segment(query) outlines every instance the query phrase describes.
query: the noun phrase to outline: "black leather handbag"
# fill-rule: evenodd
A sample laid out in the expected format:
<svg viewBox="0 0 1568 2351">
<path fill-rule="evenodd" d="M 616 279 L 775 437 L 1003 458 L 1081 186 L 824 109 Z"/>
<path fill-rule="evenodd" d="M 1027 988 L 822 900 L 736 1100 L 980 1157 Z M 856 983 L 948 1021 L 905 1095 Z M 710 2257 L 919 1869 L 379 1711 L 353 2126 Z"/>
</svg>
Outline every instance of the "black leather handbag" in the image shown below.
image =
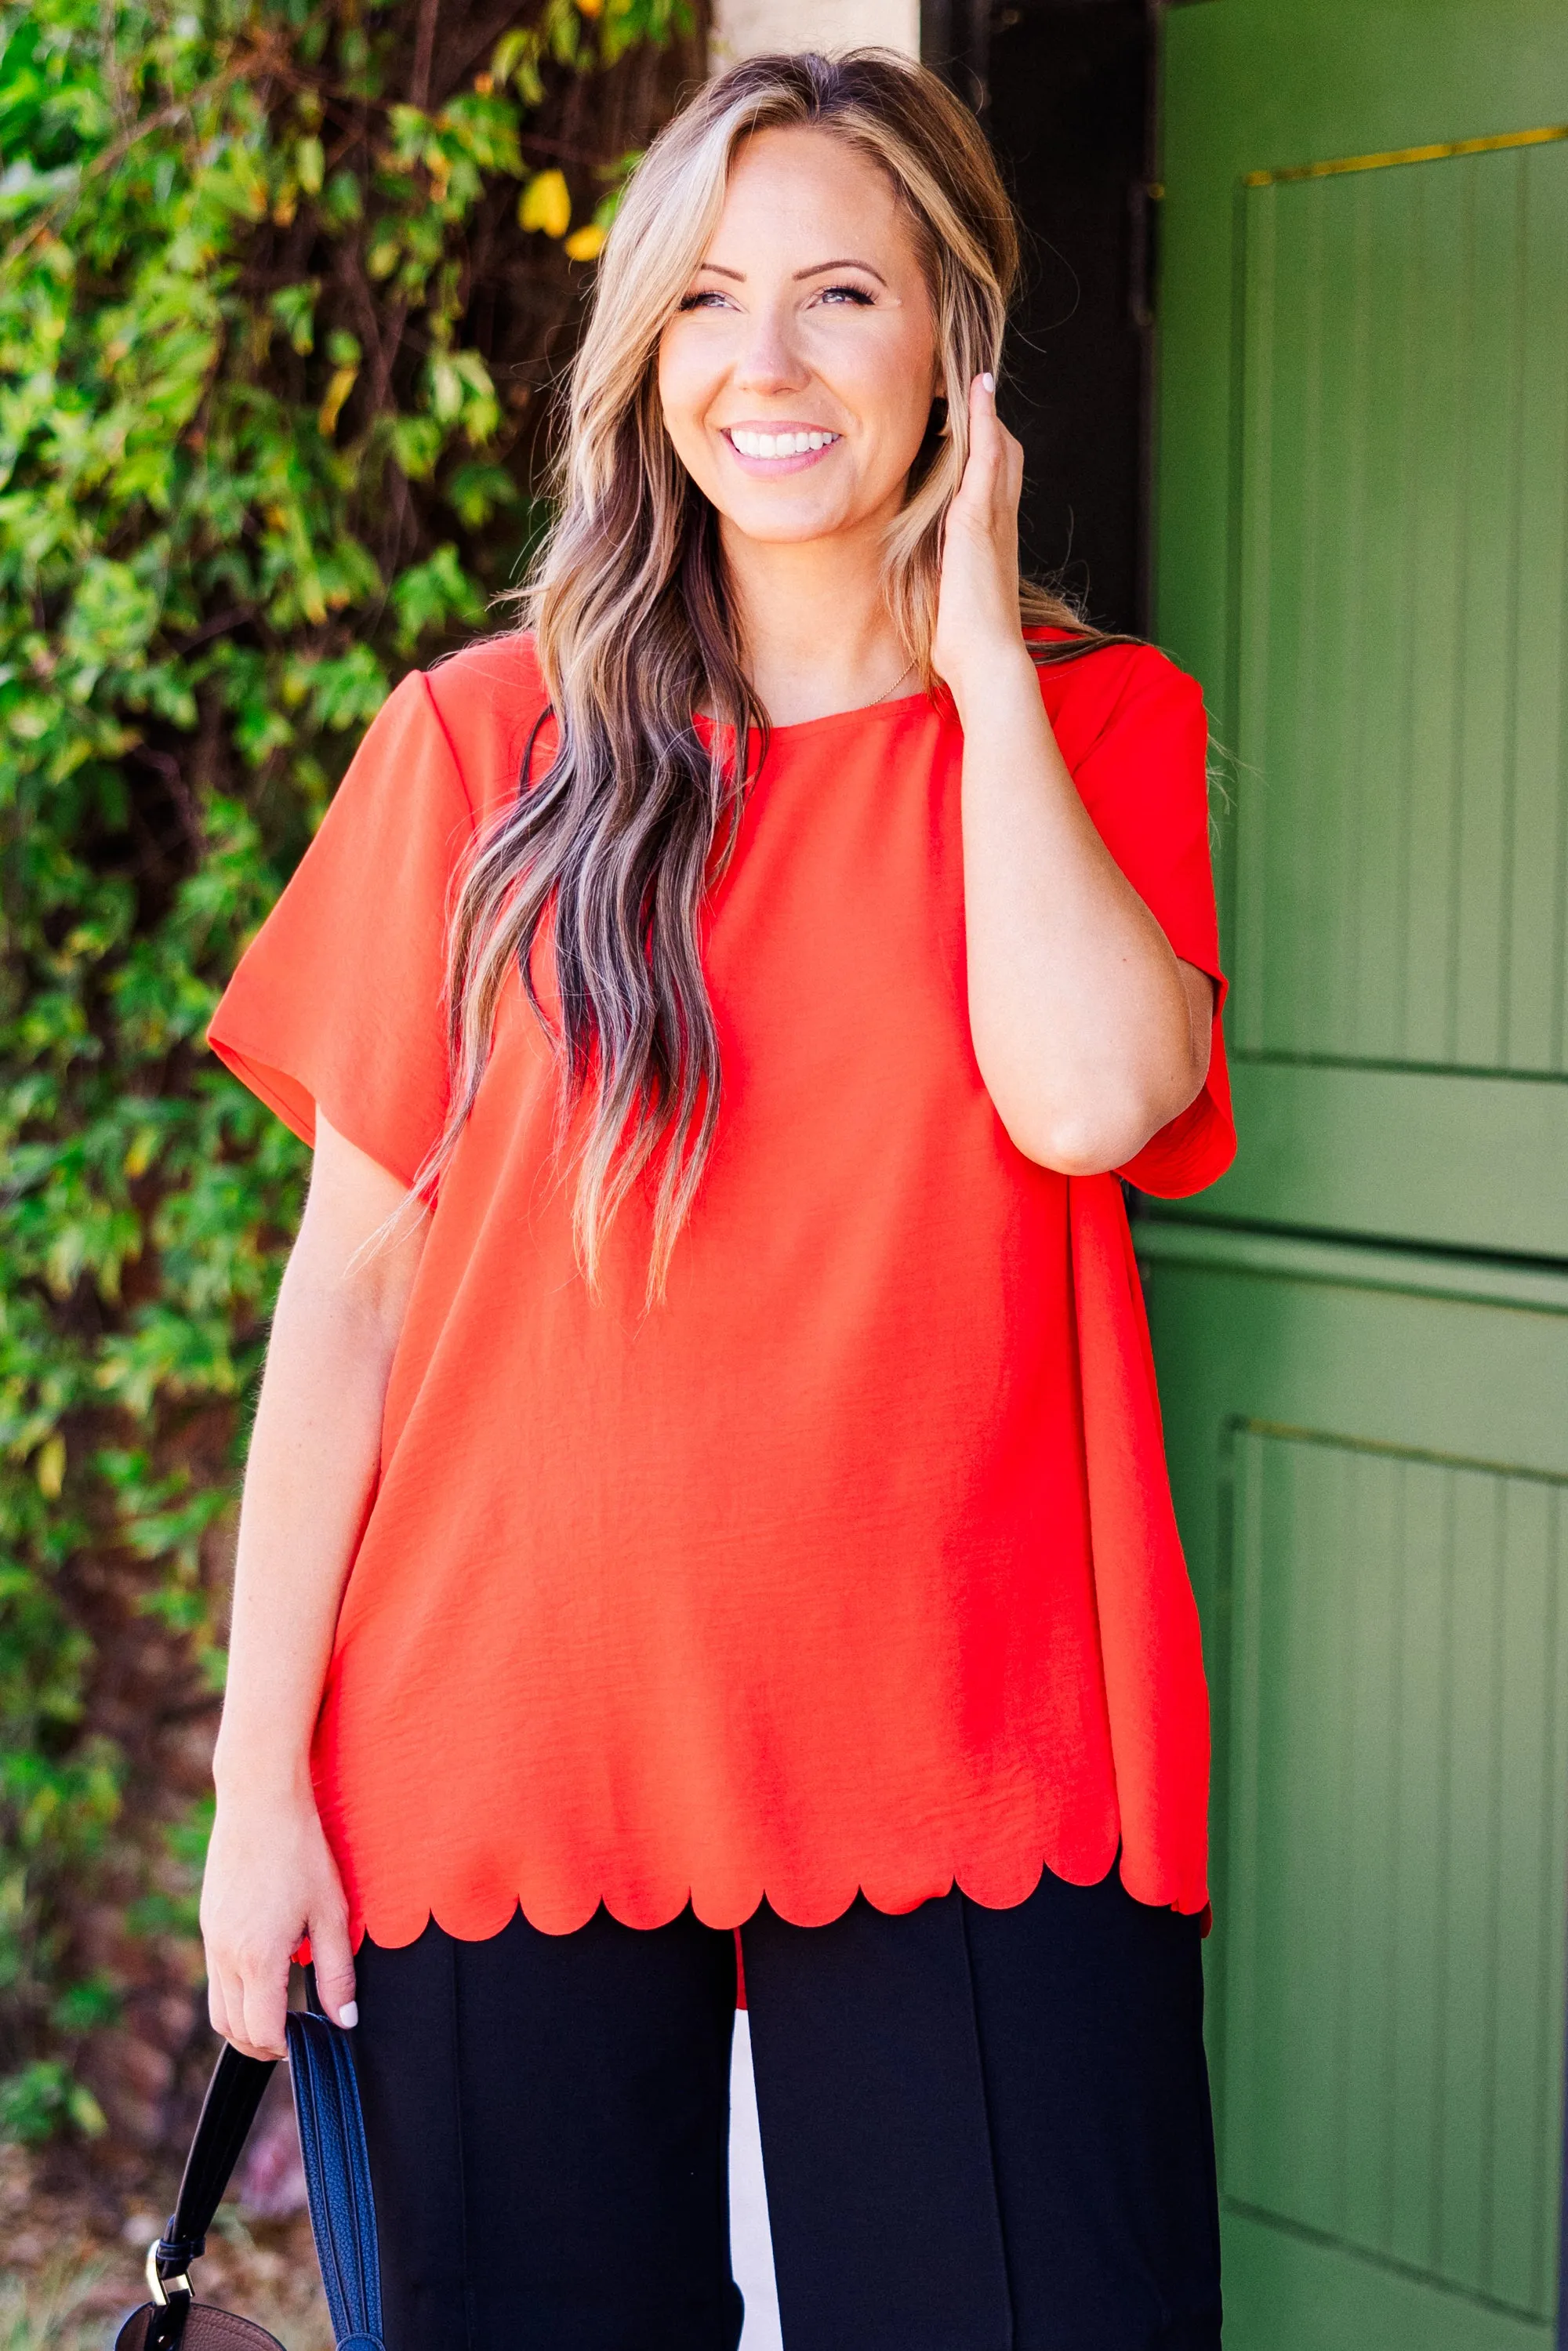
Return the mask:
<svg viewBox="0 0 1568 2351">
<path fill-rule="evenodd" d="M 382 2351 L 379 2262 L 374 2206 L 350 2037 L 314 2014 L 291 2012 L 287 2019 L 288 2058 L 314 2236 L 338 2351 Z M 225 2044 L 212 2077 L 183 2177 L 174 2214 L 148 2253 L 147 2273 L 152 2299 L 132 2312 L 119 2330 L 113 2351 L 280 2351 L 275 2337 L 253 2321 L 195 2300 L 188 2270 L 204 2250 L 205 2235 L 246 2140 L 275 2064 L 248 2058 Z"/>
</svg>

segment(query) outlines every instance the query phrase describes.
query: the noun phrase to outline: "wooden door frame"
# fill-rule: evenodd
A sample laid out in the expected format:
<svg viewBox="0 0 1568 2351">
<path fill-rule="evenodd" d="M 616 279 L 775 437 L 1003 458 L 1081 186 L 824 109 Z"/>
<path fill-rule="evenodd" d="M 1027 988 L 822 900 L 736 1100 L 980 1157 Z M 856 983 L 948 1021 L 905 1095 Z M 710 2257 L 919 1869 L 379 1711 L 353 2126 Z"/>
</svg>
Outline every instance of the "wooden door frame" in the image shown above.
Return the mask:
<svg viewBox="0 0 1568 2351">
<path fill-rule="evenodd" d="M 920 50 L 922 60 L 940 72 L 984 120 L 988 89 L 991 22 L 994 12 L 990 0 L 920 0 Z"/>
</svg>

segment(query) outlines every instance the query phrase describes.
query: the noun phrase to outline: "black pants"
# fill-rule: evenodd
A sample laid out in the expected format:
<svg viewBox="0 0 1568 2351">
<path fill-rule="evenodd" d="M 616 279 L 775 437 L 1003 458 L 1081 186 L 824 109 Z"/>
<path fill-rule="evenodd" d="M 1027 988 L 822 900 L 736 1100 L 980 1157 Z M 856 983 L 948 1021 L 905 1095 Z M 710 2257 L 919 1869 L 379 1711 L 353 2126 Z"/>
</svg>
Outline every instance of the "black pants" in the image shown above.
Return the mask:
<svg viewBox="0 0 1568 2351">
<path fill-rule="evenodd" d="M 826 1928 L 795 1928 L 764 1907 L 741 1932 L 785 2351 L 1215 2351 L 1220 2341 L 1218 2221 L 1197 1923 L 1133 1903 L 1114 1876 L 1089 1889 L 1048 1877 L 1023 1906 L 989 1911 L 956 1894 L 891 1917 L 861 1902 Z M 356 2049 L 379 2210 L 388 2351 L 735 2351 L 742 2317 L 727 2250 L 727 2092 L 735 1988 L 734 1938 L 685 1916 L 653 1932 L 623 1928 L 601 1912 L 577 1934 L 550 1938 L 517 1917 L 493 1940 L 457 1942 L 433 1925 L 406 1949 L 361 1949 Z"/>
</svg>

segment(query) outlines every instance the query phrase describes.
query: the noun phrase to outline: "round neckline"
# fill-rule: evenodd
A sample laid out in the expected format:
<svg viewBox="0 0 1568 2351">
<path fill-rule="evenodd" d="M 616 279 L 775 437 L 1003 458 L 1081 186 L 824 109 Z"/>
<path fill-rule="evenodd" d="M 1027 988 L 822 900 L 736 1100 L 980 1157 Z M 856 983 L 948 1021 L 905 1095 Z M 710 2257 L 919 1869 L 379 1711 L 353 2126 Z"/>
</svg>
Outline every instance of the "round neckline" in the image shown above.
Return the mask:
<svg viewBox="0 0 1568 2351">
<path fill-rule="evenodd" d="M 819 730 L 854 722 L 861 722 L 904 711 L 921 704 L 935 711 L 937 705 L 923 689 L 911 695 L 878 701 L 800 721 L 770 725 L 768 730 L 770 743 L 784 737 L 796 738 Z M 719 724 L 705 713 L 696 714 L 695 723 L 704 729 L 714 730 Z M 753 737 L 762 731 L 756 726 L 748 731 Z"/>
</svg>

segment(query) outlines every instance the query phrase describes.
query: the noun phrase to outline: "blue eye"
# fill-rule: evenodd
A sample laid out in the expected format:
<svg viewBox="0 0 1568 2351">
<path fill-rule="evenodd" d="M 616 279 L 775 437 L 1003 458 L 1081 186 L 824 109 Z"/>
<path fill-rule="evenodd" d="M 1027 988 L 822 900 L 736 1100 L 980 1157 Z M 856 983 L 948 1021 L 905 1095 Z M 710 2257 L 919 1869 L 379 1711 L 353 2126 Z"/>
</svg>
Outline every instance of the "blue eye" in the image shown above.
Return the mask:
<svg viewBox="0 0 1568 2351">
<path fill-rule="evenodd" d="M 843 301 L 858 307 L 873 307 L 874 298 L 863 287 L 851 284 L 841 284 L 824 288 L 822 296 L 823 300 Z"/>
<path fill-rule="evenodd" d="M 678 306 L 678 310 L 683 313 L 704 308 L 721 305 L 726 298 L 715 289 L 703 289 L 687 295 L 682 298 Z"/>
</svg>

